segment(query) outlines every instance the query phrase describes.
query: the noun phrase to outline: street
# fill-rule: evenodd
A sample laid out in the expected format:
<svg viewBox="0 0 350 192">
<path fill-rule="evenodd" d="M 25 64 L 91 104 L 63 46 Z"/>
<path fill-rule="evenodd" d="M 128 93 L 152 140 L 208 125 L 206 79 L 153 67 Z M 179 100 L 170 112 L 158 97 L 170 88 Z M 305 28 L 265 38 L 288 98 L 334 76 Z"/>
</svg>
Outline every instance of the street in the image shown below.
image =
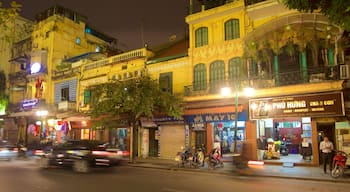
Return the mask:
<svg viewBox="0 0 350 192">
<path fill-rule="evenodd" d="M 215 191 L 225 192 L 240 191 L 244 192 L 248 191 L 285 192 L 300 191 L 335 192 L 348 191 L 350 184 L 327 182 L 306 181 L 300 180 L 268 178 L 259 178 L 230 176 L 217 174 L 209 172 L 205 173 L 156 169 L 148 168 L 140 168 L 124 165 L 110 169 L 99 168 L 88 174 L 81 174 L 75 173 L 68 169 L 51 168 L 47 170 L 41 170 L 35 165 L 34 161 L 17 161 L 10 162 L 0 161 L 0 192 L 42 192 L 93 192 L 116 191 L 124 191 L 175 192 Z"/>
</svg>

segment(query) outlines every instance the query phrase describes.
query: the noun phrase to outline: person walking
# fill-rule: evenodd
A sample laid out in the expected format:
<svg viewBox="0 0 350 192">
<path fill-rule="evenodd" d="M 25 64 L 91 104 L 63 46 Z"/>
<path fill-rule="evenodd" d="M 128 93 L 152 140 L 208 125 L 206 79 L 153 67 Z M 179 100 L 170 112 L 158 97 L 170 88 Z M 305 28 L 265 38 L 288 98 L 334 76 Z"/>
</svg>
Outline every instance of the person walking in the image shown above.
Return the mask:
<svg viewBox="0 0 350 192">
<path fill-rule="evenodd" d="M 323 140 L 320 144 L 320 149 L 322 153 L 323 166 L 324 172 L 325 173 L 327 173 L 327 164 L 329 164 L 329 170 L 332 171 L 332 153 L 334 149 L 333 143 L 331 142 L 327 136 L 324 136 Z"/>
</svg>

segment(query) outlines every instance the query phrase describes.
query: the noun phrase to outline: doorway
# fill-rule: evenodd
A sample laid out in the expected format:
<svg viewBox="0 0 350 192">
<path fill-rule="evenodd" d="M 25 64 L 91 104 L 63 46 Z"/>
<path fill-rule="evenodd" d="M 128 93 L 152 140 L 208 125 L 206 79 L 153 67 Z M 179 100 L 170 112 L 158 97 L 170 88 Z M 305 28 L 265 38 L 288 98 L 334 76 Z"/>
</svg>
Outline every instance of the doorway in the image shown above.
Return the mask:
<svg viewBox="0 0 350 192">
<path fill-rule="evenodd" d="M 195 131 L 195 147 L 198 148 L 202 147 L 202 144 L 205 150 L 207 146 L 206 138 L 207 136 L 206 131 Z M 205 153 L 207 152 L 205 151 L 204 151 Z"/>
<path fill-rule="evenodd" d="M 331 142 L 332 142 L 334 147 L 336 146 L 335 141 L 336 141 L 335 132 L 335 123 L 333 122 L 329 123 L 317 123 L 317 136 L 318 148 L 319 150 L 320 142 L 323 140 L 324 136 L 327 136 Z M 321 154 L 321 153 L 318 149 L 319 153 L 319 163 L 322 164 L 323 164 Z"/>
<path fill-rule="evenodd" d="M 156 157 L 160 156 L 158 154 L 158 138 L 157 133 L 158 135 L 158 129 L 152 128 L 150 128 L 149 131 L 149 157 Z"/>
</svg>

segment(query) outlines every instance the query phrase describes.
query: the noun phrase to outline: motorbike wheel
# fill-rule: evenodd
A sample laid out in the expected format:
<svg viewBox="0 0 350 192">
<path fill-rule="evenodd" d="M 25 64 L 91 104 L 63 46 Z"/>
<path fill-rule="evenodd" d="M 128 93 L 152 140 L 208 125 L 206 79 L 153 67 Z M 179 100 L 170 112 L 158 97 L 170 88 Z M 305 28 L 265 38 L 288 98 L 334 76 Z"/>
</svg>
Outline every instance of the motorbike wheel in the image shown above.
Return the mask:
<svg viewBox="0 0 350 192">
<path fill-rule="evenodd" d="M 334 178 L 338 178 L 342 176 L 344 172 L 344 167 L 337 165 L 336 164 L 331 172 L 331 176 Z"/>
<path fill-rule="evenodd" d="M 214 170 L 215 169 L 215 165 L 213 164 L 209 158 L 207 159 L 206 160 L 206 161 L 208 165 L 208 169 L 210 169 Z"/>
<path fill-rule="evenodd" d="M 220 167 L 223 168 L 224 166 L 224 165 L 223 161 L 220 161 Z"/>
</svg>

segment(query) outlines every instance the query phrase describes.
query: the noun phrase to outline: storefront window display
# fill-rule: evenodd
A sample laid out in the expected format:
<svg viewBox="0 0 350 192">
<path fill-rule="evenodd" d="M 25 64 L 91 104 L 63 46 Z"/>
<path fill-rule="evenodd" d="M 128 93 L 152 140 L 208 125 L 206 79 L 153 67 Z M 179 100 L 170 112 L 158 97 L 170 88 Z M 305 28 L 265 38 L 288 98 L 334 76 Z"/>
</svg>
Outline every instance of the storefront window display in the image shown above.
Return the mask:
<svg viewBox="0 0 350 192">
<path fill-rule="evenodd" d="M 110 141 L 111 145 L 117 147 L 121 150 L 128 150 L 128 128 L 118 128 L 116 129 L 112 129 L 110 133 Z"/>
<path fill-rule="evenodd" d="M 213 132 L 214 140 L 214 146 L 216 143 L 220 143 L 221 150 L 223 154 L 229 153 L 233 153 L 234 151 L 234 142 L 235 128 L 234 121 L 229 121 L 225 122 L 212 122 L 214 129 L 213 128 L 214 134 Z M 237 148 L 239 152 L 240 145 L 241 141 L 245 140 L 245 122 L 243 121 L 238 121 L 237 124 L 237 135 L 236 133 L 237 139 Z"/>
<path fill-rule="evenodd" d="M 292 119 L 265 119 L 257 121 L 257 150 L 258 160 L 276 160 L 284 162 L 290 162 L 311 161 L 312 157 L 312 153 L 311 144 L 312 141 L 311 136 L 311 118 L 294 118 Z"/>
</svg>

